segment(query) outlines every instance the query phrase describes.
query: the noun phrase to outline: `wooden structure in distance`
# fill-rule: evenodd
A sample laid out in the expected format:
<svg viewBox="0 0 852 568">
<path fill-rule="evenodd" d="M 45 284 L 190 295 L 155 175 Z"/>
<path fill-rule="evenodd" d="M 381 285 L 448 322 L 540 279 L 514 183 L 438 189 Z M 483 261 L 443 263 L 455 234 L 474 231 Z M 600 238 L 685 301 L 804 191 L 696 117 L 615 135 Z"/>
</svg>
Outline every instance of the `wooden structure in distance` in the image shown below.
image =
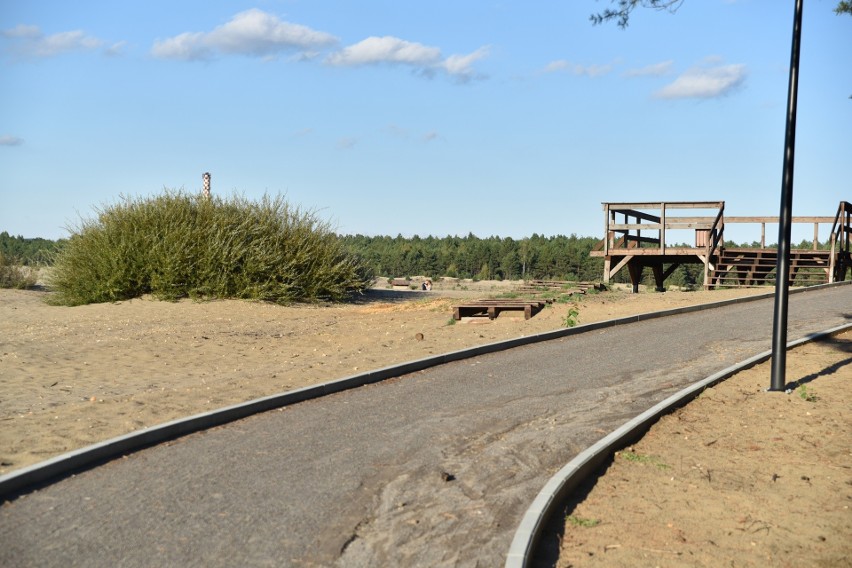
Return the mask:
<svg viewBox="0 0 852 568">
<path fill-rule="evenodd" d="M 725 201 L 704 202 L 667 202 L 603 203 L 605 218 L 605 238 L 589 253 L 594 257 L 604 257 L 603 283 L 607 284 L 623 267 L 628 269 L 633 289 L 637 293 L 644 268 L 652 268 L 657 291 L 664 291 L 664 280 L 683 264 L 700 264 L 704 266 L 703 284 L 706 289 L 717 287 L 753 286 L 773 282 L 778 250 L 766 247 L 766 224 L 778 224 L 778 217 L 725 217 Z M 802 285 L 845 280 L 846 271 L 852 266 L 850 254 L 852 237 L 852 205 L 842 200 L 834 217 L 793 217 L 792 222 L 814 224 L 813 248 L 791 250 L 791 286 L 797 278 Z M 732 223 L 761 224 L 761 248 L 726 248 L 724 238 L 725 225 Z M 831 224 L 829 250 L 819 250 L 819 226 Z M 671 231 L 689 231 L 693 236 L 692 244 L 672 244 Z M 694 215 L 699 210 L 709 211 L 708 215 Z"/>
</svg>

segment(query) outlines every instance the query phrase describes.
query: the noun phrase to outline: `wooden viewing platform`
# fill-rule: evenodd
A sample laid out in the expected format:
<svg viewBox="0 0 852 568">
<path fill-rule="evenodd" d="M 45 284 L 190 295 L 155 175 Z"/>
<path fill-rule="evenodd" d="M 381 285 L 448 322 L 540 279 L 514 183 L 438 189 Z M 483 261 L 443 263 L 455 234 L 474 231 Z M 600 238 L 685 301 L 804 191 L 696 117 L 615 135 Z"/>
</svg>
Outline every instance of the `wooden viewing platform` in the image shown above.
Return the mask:
<svg viewBox="0 0 852 568">
<path fill-rule="evenodd" d="M 709 202 L 673 202 L 603 203 L 605 218 L 605 238 L 589 253 L 594 257 L 604 257 L 603 283 L 607 284 L 623 267 L 628 269 L 634 292 L 638 291 L 643 269 L 647 267 L 652 269 L 657 290 L 662 292 L 665 279 L 683 264 L 702 264 L 704 268 L 704 288 L 753 286 L 774 282 L 778 249 L 766 247 L 766 224 L 778 224 L 778 217 L 726 217 L 724 213 L 725 201 Z M 795 249 L 790 251 L 790 284 L 807 285 L 844 280 L 848 269 L 852 266 L 852 204 L 842 200 L 834 217 L 793 217 L 791 222 L 813 224 L 814 230 L 812 249 Z M 724 244 L 725 225 L 733 223 L 761 224 L 760 248 L 726 248 Z M 688 231 L 694 235 L 694 246 L 680 244 L 672 246 L 672 231 Z M 828 249 L 819 249 L 819 226 L 831 224 Z M 693 212 L 697 210 L 710 211 L 709 215 L 684 215 L 683 211 Z"/>
</svg>

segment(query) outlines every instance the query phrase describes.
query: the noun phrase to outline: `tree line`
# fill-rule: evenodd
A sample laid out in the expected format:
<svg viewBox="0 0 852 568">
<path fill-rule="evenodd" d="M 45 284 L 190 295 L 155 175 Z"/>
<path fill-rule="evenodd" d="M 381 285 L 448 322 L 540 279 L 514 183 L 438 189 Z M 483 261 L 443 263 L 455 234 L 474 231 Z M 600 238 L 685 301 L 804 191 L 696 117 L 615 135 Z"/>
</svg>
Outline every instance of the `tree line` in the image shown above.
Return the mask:
<svg viewBox="0 0 852 568">
<path fill-rule="evenodd" d="M 13 236 L 4 230 L 0 235 L 0 256 L 11 262 L 26 266 L 46 265 L 51 263 L 52 256 L 67 240 L 63 239 L 57 241 L 41 238 L 25 238 L 21 235 Z"/>
<path fill-rule="evenodd" d="M 600 280 L 603 266 L 602 260 L 589 257 L 590 252 L 599 238 L 558 235 L 546 237 L 538 234 L 518 240 L 508 237 L 493 236 L 481 239 L 470 232 L 467 236 L 423 237 L 344 235 L 340 237 L 351 251 L 359 256 L 379 275 L 394 277 L 417 275 L 436 277 L 442 276 L 483 280 L 492 279 Z"/>
<path fill-rule="evenodd" d="M 344 245 L 378 275 L 393 277 L 420 275 L 436 278 L 444 276 L 473 279 L 541 279 L 589 281 L 601 279 L 603 260 L 590 258 L 589 253 L 599 239 L 574 235 L 541 236 L 537 234 L 521 239 L 495 236 L 481 238 L 470 233 L 466 236 L 425 237 L 338 235 Z M 3 231 L 0 235 L 0 253 L 22 265 L 50 265 L 55 252 L 66 243 L 65 239 L 56 241 L 40 238 L 26 238 Z"/>
<path fill-rule="evenodd" d="M 589 252 L 599 242 L 599 238 L 570 235 L 545 236 L 536 234 L 520 239 L 495 236 L 480 238 L 470 232 L 467 236 L 425 237 L 338 235 L 347 249 L 361 258 L 366 266 L 377 275 L 387 277 L 427 276 L 432 278 L 449 277 L 483 280 L 493 279 L 530 280 L 534 279 L 588 281 L 600 281 L 603 271 L 603 259 L 590 257 Z M 40 238 L 26 238 L 3 231 L 0 235 L 0 255 L 21 265 L 49 265 L 55 252 L 66 243 L 64 239 L 57 241 Z M 667 285 L 698 287 L 703 281 L 703 268 L 698 265 L 681 265 L 667 280 Z M 758 248 L 760 242 L 742 243 L 727 241 L 726 247 Z M 614 278 L 614 282 L 626 282 L 630 279 L 624 269 Z M 812 241 L 804 240 L 795 248 L 812 249 Z M 644 280 L 652 282 L 650 271 L 646 271 Z M 818 248 L 827 248 L 830 244 L 820 242 Z"/>
</svg>

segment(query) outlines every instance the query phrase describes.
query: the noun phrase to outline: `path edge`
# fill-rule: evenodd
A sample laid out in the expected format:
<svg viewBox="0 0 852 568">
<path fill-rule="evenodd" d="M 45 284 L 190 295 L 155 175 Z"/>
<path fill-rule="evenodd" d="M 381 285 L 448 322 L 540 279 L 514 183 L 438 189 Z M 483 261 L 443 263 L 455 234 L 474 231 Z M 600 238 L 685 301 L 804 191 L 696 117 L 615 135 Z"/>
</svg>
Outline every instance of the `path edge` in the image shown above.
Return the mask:
<svg viewBox="0 0 852 568">
<path fill-rule="evenodd" d="M 738 373 L 770 359 L 772 351 L 768 350 L 711 375 L 678 392 L 626 423 L 581 452 L 549 479 L 527 510 L 516 531 L 507 556 L 505 568 L 525 568 L 529 566 L 549 518 L 568 496 L 616 452 L 639 440 L 660 418 L 685 405 L 698 396 L 706 389 L 720 383 Z M 812 333 L 787 343 L 787 350 L 826 337 L 852 329 L 852 322 L 829 329 Z"/>
<path fill-rule="evenodd" d="M 767 299 L 775 294 L 769 293 L 730 299 L 613 319 L 496 342 L 382 368 L 298 389 L 264 397 L 175 420 L 113 438 L 74 450 L 0 476 L 0 501 L 12 500 L 33 489 L 133 452 L 187 435 L 227 424 L 257 414 L 393 378 L 448 363 L 531 344 L 647 320 Z M 791 290 L 790 294 L 803 293 L 852 284 L 852 280 Z"/>
</svg>

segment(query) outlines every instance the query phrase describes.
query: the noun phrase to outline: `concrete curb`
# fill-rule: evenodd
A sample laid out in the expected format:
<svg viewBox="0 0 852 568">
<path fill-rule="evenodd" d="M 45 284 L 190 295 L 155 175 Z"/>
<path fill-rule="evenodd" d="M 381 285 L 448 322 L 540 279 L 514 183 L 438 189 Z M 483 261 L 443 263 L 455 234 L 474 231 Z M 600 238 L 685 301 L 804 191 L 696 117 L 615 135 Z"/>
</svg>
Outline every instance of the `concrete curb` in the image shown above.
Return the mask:
<svg viewBox="0 0 852 568">
<path fill-rule="evenodd" d="M 30 488 L 147 447 L 189 434 L 211 428 L 274 409 L 415 372 L 436 366 L 485 354 L 629 323 L 764 299 L 774 295 L 769 293 L 620 318 L 497 342 L 383 368 L 283 393 L 261 398 L 176 420 L 97 443 L 0 476 L 0 499 L 9 498 Z M 791 294 L 851 284 L 851 281 L 791 290 Z"/>
<path fill-rule="evenodd" d="M 547 482 L 528 509 L 517 529 L 508 553 L 505 568 L 520 568 L 528 566 L 548 519 L 565 500 L 570 493 L 617 451 L 640 439 L 661 417 L 686 404 L 702 393 L 705 389 L 723 381 L 737 373 L 769 359 L 771 355 L 770 349 L 716 373 L 678 392 L 615 430 L 579 454 L 561 469 Z M 823 331 L 810 334 L 802 338 L 788 342 L 787 349 L 824 337 L 830 336 L 852 328 L 852 322 Z"/>
</svg>

